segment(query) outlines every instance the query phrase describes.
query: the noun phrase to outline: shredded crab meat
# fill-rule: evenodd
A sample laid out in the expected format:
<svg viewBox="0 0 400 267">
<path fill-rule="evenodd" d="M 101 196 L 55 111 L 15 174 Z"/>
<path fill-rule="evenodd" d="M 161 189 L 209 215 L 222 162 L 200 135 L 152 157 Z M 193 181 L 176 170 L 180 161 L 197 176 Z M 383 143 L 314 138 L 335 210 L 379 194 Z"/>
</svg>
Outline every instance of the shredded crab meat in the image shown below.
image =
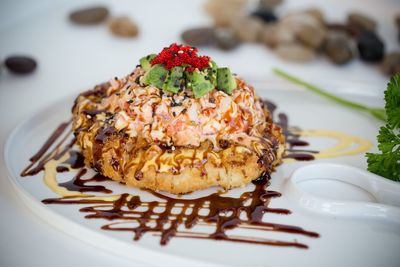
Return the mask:
<svg viewBox="0 0 400 267">
<path fill-rule="evenodd" d="M 132 137 L 142 137 L 149 143 L 162 142 L 168 145 L 198 147 L 203 141 L 210 141 L 216 150 L 221 149 L 218 140 L 232 140 L 245 146 L 251 147 L 253 142 L 258 142 L 263 133 L 257 129 L 266 129 L 266 115 L 256 94 L 253 87 L 247 85 L 241 79 L 237 78 L 238 88 L 234 90 L 231 96 L 221 91 L 214 90 L 199 99 L 192 98 L 188 90 L 181 91 L 177 94 L 170 94 L 152 86 L 143 87 L 137 83 L 138 78 L 143 74 L 143 70 L 139 67 L 130 75 L 121 79 L 111 79 L 110 87 L 107 91 L 107 95 L 98 106 L 98 110 L 106 110 L 115 114 L 112 122 L 117 130 L 123 130 Z"/>
</svg>

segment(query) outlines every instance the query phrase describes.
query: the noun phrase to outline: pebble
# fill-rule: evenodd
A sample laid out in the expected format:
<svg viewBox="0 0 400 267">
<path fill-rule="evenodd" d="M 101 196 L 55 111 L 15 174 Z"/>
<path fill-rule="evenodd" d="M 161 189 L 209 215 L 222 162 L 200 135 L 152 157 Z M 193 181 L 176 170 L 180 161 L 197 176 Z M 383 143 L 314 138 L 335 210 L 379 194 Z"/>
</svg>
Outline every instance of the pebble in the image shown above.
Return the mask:
<svg viewBox="0 0 400 267">
<path fill-rule="evenodd" d="M 384 55 L 384 44 L 380 38 L 373 32 L 369 31 L 363 31 L 357 38 L 357 46 L 361 59 L 367 62 L 378 62 L 382 60 Z"/>
<path fill-rule="evenodd" d="M 309 46 L 315 49 L 318 49 L 322 44 L 325 38 L 326 32 L 325 28 L 322 25 L 318 24 L 305 24 L 301 26 L 297 32 L 297 36 L 300 41 L 304 44 Z"/>
<path fill-rule="evenodd" d="M 354 12 L 349 14 L 347 20 L 348 24 L 353 26 L 357 28 L 361 31 L 366 31 L 364 30 L 371 31 L 375 31 L 377 24 L 373 19 L 363 14 Z"/>
<path fill-rule="evenodd" d="M 210 27 L 200 27 L 196 28 L 188 29 L 181 34 L 181 39 L 187 44 L 193 46 L 201 46 L 210 45 L 214 43 L 214 35 L 215 31 L 214 28 Z"/>
<path fill-rule="evenodd" d="M 258 8 L 259 7 L 261 9 L 273 9 L 282 4 L 283 2 L 283 0 L 259 0 Z"/>
<path fill-rule="evenodd" d="M 271 23 L 264 26 L 260 33 L 260 41 L 269 47 L 273 48 L 282 43 L 292 43 L 296 41 L 296 36 L 295 32 L 291 29 L 287 29 L 287 28 L 279 24 L 275 23 Z"/>
<path fill-rule="evenodd" d="M 323 25 L 325 24 L 325 18 L 321 10 L 316 8 L 312 8 L 305 10 L 304 13 L 312 16 L 315 18 Z"/>
<path fill-rule="evenodd" d="M 391 76 L 396 74 L 400 74 L 400 52 L 394 52 L 387 54 L 384 59 L 381 66 L 381 71 L 385 74 Z"/>
<path fill-rule="evenodd" d="M 294 13 L 289 13 L 284 16 L 280 21 L 279 23 L 288 30 L 296 32 L 296 33 L 301 30 L 301 29 L 304 25 L 308 25 L 314 27 L 322 27 L 321 23 L 313 16 L 309 14 L 307 14 L 303 12 L 296 12 Z"/>
<path fill-rule="evenodd" d="M 223 50 L 231 50 L 237 47 L 240 43 L 233 30 L 229 28 L 219 28 L 215 30 L 215 36 L 214 34 L 215 41 L 215 45 L 219 48 Z"/>
<path fill-rule="evenodd" d="M 108 23 L 108 25 L 110 32 L 117 36 L 122 37 L 134 37 L 138 35 L 139 31 L 138 26 L 126 16 L 122 16 L 120 17 L 115 17 L 110 19 Z"/>
<path fill-rule="evenodd" d="M 253 42 L 257 41 L 264 25 L 264 24 L 260 19 L 252 17 L 240 17 L 235 20 L 232 25 L 232 30 L 233 28 L 234 32 L 239 39 L 240 40 L 246 42 Z"/>
<path fill-rule="evenodd" d="M 309 61 L 315 58 L 316 54 L 313 50 L 305 46 L 295 43 L 285 43 L 279 45 L 275 48 L 275 52 L 282 58 L 286 60 L 301 62 L 304 62 Z"/>
<path fill-rule="evenodd" d="M 266 9 L 260 9 L 251 13 L 251 16 L 256 17 L 260 19 L 266 23 L 274 22 L 278 20 L 277 16 L 276 16 L 272 10 Z"/>
<path fill-rule="evenodd" d="M 206 11 L 214 20 L 214 24 L 218 27 L 226 27 L 231 25 L 235 21 L 237 17 L 243 16 L 244 12 L 244 8 L 248 0 L 210 0 L 205 3 L 204 7 Z"/>
<path fill-rule="evenodd" d="M 354 55 L 352 49 L 351 41 L 347 34 L 340 32 L 329 32 L 324 43 L 324 52 L 333 63 L 340 65 L 344 64 L 348 62 L 352 59 Z"/>
<path fill-rule="evenodd" d="M 103 6 L 93 6 L 95 7 L 91 7 L 74 11 L 71 13 L 69 17 L 72 22 L 76 24 L 85 25 L 92 25 L 99 24 L 103 22 L 108 18 L 109 12 L 107 8 Z"/>
<path fill-rule="evenodd" d="M 32 72 L 36 69 L 37 65 L 36 61 L 33 58 L 25 56 L 9 56 L 11 57 L 7 57 L 5 61 L 5 65 L 10 72 L 17 74 L 27 74 Z"/>
<path fill-rule="evenodd" d="M 329 30 L 337 31 L 341 31 L 353 37 L 357 36 L 360 33 L 358 29 L 357 29 L 353 26 L 347 24 L 335 23 L 329 23 L 324 26 Z"/>
</svg>

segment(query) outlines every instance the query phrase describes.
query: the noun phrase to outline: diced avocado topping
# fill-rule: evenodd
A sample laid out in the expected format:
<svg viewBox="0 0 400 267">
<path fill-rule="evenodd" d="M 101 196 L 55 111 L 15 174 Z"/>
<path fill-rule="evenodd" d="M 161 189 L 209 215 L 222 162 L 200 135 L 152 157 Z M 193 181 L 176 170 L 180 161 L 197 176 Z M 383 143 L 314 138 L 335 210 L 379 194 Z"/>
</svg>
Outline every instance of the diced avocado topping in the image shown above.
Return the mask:
<svg viewBox="0 0 400 267">
<path fill-rule="evenodd" d="M 156 54 L 151 54 L 147 56 L 140 59 L 140 61 L 139 61 L 141 66 L 144 71 L 148 71 L 151 67 L 152 66 L 150 62 L 152 62 L 150 61 L 156 57 Z"/>
<path fill-rule="evenodd" d="M 184 88 L 191 89 L 195 98 L 200 98 L 209 92 L 215 89 L 223 91 L 228 94 L 232 94 L 233 90 L 237 87 L 235 78 L 232 74 L 229 68 L 219 68 L 217 64 L 207 56 L 198 56 L 196 47 L 173 44 L 165 48 L 157 55 L 154 53 L 140 59 L 140 64 L 145 73 L 140 79 L 141 85 L 152 85 L 167 92 L 173 93 L 177 93 Z"/>
<path fill-rule="evenodd" d="M 216 63 L 214 61 L 210 61 L 210 66 L 207 70 L 208 76 L 210 77 L 210 81 L 214 86 L 215 88 L 217 85 L 217 71 L 218 67 Z"/>
<path fill-rule="evenodd" d="M 143 83 L 147 85 L 152 85 L 158 88 L 162 88 L 163 84 L 167 80 L 168 70 L 166 70 L 161 64 L 158 64 L 154 65 L 147 71 L 143 77 Z"/>
<path fill-rule="evenodd" d="M 167 78 L 164 84 L 163 85 L 162 89 L 169 92 L 176 93 L 180 90 L 182 85 L 183 85 L 184 80 L 183 77 L 184 71 L 183 67 L 175 67 L 170 70 Z"/>
<path fill-rule="evenodd" d="M 231 72 L 229 68 L 218 68 L 217 71 L 217 86 L 218 90 L 221 90 L 230 95 L 232 94 L 233 90 L 237 87 L 235 79 Z"/>
<path fill-rule="evenodd" d="M 192 88 L 195 98 L 200 98 L 205 95 L 209 92 L 213 90 L 215 87 L 211 82 L 208 76 L 205 75 L 198 71 L 195 71 L 191 72 L 186 72 L 187 82 L 188 80 L 187 86 Z"/>
</svg>

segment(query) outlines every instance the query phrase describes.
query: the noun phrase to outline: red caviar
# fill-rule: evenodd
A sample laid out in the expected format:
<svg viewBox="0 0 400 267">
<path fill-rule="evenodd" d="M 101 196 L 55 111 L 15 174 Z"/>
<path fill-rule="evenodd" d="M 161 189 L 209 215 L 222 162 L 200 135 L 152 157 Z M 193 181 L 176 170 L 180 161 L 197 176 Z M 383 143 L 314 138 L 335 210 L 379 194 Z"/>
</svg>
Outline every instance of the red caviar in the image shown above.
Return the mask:
<svg viewBox="0 0 400 267">
<path fill-rule="evenodd" d="M 186 67 L 185 70 L 191 72 L 197 69 L 202 70 L 209 67 L 210 58 L 207 56 L 198 56 L 197 53 L 198 52 L 197 48 L 190 46 L 179 45 L 174 43 L 168 47 L 164 48 L 151 62 L 151 65 L 160 64 L 164 65 L 165 68 L 169 70 L 174 67 L 181 66 Z"/>
</svg>

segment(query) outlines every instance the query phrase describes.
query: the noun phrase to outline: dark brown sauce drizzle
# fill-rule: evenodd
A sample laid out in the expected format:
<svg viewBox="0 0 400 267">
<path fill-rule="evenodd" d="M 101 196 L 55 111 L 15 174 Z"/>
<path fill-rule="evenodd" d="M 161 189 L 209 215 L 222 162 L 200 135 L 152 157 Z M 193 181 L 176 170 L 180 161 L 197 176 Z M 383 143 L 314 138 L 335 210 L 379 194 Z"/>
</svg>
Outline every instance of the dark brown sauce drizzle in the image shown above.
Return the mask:
<svg viewBox="0 0 400 267">
<path fill-rule="evenodd" d="M 60 124 L 54 131 L 47 140 L 38 151 L 36 154 L 29 159 L 30 163 L 20 174 L 23 177 L 28 176 L 32 176 L 37 174 L 43 170 L 45 164 L 50 160 L 55 158 L 59 158 L 59 156 L 63 155 L 66 151 L 72 147 L 75 142 L 72 138 L 71 142 L 60 151 L 60 147 L 66 142 L 66 139 L 70 137 L 71 130 L 62 138 L 60 138 L 65 131 L 67 127 L 71 124 L 71 120 Z M 49 153 L 48 151 L 53 145 L 54 147 Z"/>
<path fill-rule="evenodd" d="M 86 185 L 86 183 L 92 182 L 96 182 L 109 181 L 110 179 L 99 174 L 96 174 L 92 177 L 88 179 L 84 179 L 82 178 L 87 172 L 86 168 L 81 168 L 75 176 L 69 181 L 63 183 L 59 183 L 59 185 L 71 191 L 88 192 L 96 192 L 107 193 L 112 193 L 112 190 L 108 189 L 104 186 L 100 185 Z"/>
<path fill-rule="evenodd" d="M 304 243 L 283 241 L 262 238 L 238 236 L 230 236 L 226 232 L 237 227 L 242 228 L 263 231 L 269 231 L 289 233 L 311 237 L 319 237 L 318 233 L 307 231 L 299 227 L 274 223 L 264 222 L 262 217 L 266 213 L 273 213 L 287 215 L 291 213 L 289 210 L 269 207 L 270 199 L 282 196 L 278 192 L 266 190 L 269 184 L 269 180 L 266 176 L 258 179 L 253 191 L 245 192 L 238 198 L 227 197 L 216 193 L 203 197 L 195 199 L 172 198 L 157 192 L 147 191 L 162 201 L 142 201 L 138 195 L 129 198 L 129 194 L 123 194 L 115 201 L 63 198 L 54 198 L 42 200 L 46 204 L 95 204 L 79 209 L 86 214 L 85 218 L 92 219 L 105 219 L 114 222 L 101 226 L 104 230 L 132 232 L 135 240 L 139 240 L 146 233 L 154 233 L 161 237 L 160 244 L 165 246 L 172 237 L 224 240 L 234 242 L 281 246 L 288 246 L 300 248 L 308 248 Z M 209 225 L 215 227 L 215 231 L 211 234 L 187 231 L 197 225 Z M 138 207 L 148 208 L 144 211 L 138 211 Z M 135 226 L 123 226 L 128 223 L 135 223 Z M 180 225 L 187 230 L 179 230 Z M 202 214 L 201 210 L 206 210 L 206 214 Z"/>
<path fill-rule="evenodd" d="M 114 201 L 72 197 L 50 198 L 41 201 L 46 204 L 80 204 L 85 205 L 80 211 L 86 213 L 85 218 L 92 219 L 105 219 L 113 222 L 101 226 L 103 230 L 133 232 L 134 240 L 138 240 L 147 232 L 161 237 L 160 244 L 165 245 L 173 237 L 221 240 L 234 242 L 303 248 L 309 247 L 305 244 L 294 241 L 285 241 L 256 237 L 228 235 L 227 231 L 237 228 L 241 228 L 262 231 L 270 231 L 288 233 L 310 237 L 320 237 L 317 233 L 295 226 L 265 222 L 264 213 L 272 213 L 286 215 L 292 213 L 286 209 L 268 207 L 271 200 L 282 195 L 278 192 L 266 190 L 270 183 L 268 175 L 264 175 L 253 181 L 254 189 L 244 193 L 238 198 L 229 197 L 219 193 L 214 193 L 207 196 L 195 199 L 173 198 L 157 192 L 149 191 L 157 200 L 151 201 L 142 201 L 139 196 L 132 196 L 126 193 L 122 194 Z M 87 185 L 88 182 L 101 182 L 109 179 L 98 174 L 90 178 L 83 178 L 87 172 L 82 155 L 78 152 L 71 149 L 75 140 L 66 143 L 67 137 L 61 138 L 68 125 L 64 123 L 60 125 L 43 146 L 30 160 L 31 164 L 22 171 L 21 176 L 35 175 L 42 170 L 45 163 L 54 158 L 59 158 L 66 153 L 69 153 L 69 158 L 57 167 L 57 172 L 66 172 L 66 165 L 79 171 L 69 182 L 60 183 L 59 185 L 73 191 L 86 192 L 112 193 L 112 191 L 101 185 Z M 308 152 L 303 154 L 292 148 L 298 146 L 307 146 L 307 142 L 300 140 L 300 136 L 290 133 L 287 118 L 284 114 L 279 114 L 279 122 L 286 136 L 290 151 L 286 156 L 301 160 L 311 160 L 313 151 L 301 150 Z M 194 231 L 196 225 L 207 225 L 215 228 L 212 234 Z M 103 129 L 104 138 L 109 134 L 109 129 Z M 53 150 L 47 151 L 54 145 Z M 270 108 L 271 112 L 276 108 Z"/>
<path fill-rule="evenodd" d="M 304 147 L 309 145 L 308 142 L 300 139 L 301 137 L 300 135 L 292 132 L 289 127 L 289 123 L 287 115 L 283 113 L 279 113 L 277 118 L 276 123 L 281 127 L 286 139 L 286 142 L 288 146 L 285 151 L 284 158 L 290 158 L 294 159 L 298 161 L 308 161 L 316 159 L 314 155 L 320 152 L 315 150 L 310 150 L 299 148 L 297 147 Z M 264 100 L 264 102 L 267 106 L 270 112 L 273 117 L 276 109 L 276 105 L 268 101 Z"/>
</svg>

